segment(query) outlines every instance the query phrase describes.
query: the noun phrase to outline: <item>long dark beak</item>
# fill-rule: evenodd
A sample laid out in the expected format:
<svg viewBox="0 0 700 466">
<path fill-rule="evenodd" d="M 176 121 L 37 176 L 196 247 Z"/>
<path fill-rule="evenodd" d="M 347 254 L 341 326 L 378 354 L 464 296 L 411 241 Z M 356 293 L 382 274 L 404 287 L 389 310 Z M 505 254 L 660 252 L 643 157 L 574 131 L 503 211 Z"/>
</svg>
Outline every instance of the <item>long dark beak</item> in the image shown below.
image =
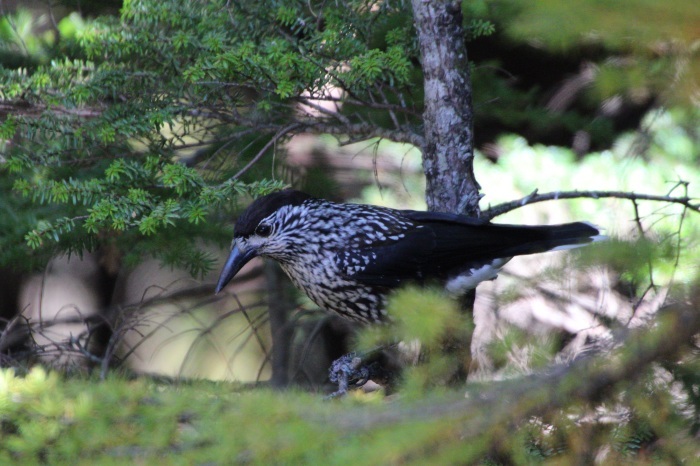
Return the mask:
<svg viewBox="0 0 700 466">
<path fill-rule="evenodd" d="M 247 263 L 253 258 L 257 256 L 257 252 L 253 247 L 244 253 L 241 252 L 234 241 L 230 254 L 224 266 L 219 278 L 215 291 L 218 294 L 239 271 Z"/>
</svg>

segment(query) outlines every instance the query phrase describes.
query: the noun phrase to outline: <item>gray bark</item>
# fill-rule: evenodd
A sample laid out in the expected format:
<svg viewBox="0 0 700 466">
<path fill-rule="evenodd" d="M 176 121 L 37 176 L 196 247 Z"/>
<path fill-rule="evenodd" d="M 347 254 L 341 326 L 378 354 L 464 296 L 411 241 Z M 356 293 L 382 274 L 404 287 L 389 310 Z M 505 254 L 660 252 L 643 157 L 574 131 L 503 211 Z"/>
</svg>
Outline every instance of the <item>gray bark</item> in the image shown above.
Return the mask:
<svg viewBox="0 0 700 466">
<path fill-rule="evenodd" d="M 479 217 L 480 188 L 473 171 L 473 114 L 470 73 L 466 47 L 464 41 L 463 19 L 460 1 L 428 0 L 412 0 L 414 22 L 418 34 L 424 78 L 424 120 L 423 167 L 426 178 L 426 199 L 428 210 L 465 214 L 474 217 Z M 459 383 L 466 379 L 471 363 L 470 336 L 456 337 L 445 343 L 445 353 L 453 356 L 458 363 L 451 378 L 451 383 Z M 465 314 L 472 310 L 476 293 L 472 291 L 460 299 L 460 307 Z"/>
<path fill-rule="evenodd" d="M 462 23 L 461 1 L 448 1 L 412 0 L 414 20 L 420 46 L 425 90 L 423 166 L 427 181 L 426 198 L 429 210 L 462 213 L 472 216 L 479 216 L 480 187 L 475 178 L 473 170 L 473 117 L 470 75 Z"/>
</svg>

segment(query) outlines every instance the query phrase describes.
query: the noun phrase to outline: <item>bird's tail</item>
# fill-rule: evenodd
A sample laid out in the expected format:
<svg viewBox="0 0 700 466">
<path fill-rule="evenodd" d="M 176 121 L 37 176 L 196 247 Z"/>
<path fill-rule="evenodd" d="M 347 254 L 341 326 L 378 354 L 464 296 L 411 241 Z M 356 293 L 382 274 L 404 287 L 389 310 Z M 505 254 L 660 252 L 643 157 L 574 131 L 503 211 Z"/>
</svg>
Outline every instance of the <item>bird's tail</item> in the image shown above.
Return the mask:
<svg viewBox="0 0 700 466">
<path fill-rule="evenodd" d="M 601 228 L 588 222 L 576 222 L 568 224 L 556 225 L 551 226 L 550 235 L 550 241 L 557 245 L 548 250 L 563 250 L 577 248 L 594 242 L 603 241 L 609 238 L 605 235 L 601 234 Z"/>
<path fill-rule="evenodd" d="M 518 255 L 533 254 L 547 251 L 566 250 L 581 247 L 591 243 L 606 240 L 607 236 L 603 235 L 600 228 L 588 222 L 576 222 L 566 224 L 542 226 L 522 226 L 513 228 L 522 228 L 523 237 L 524 241 L 519 244 L 511 246 L 513 250 L 507 255 Z"/>
</svg>

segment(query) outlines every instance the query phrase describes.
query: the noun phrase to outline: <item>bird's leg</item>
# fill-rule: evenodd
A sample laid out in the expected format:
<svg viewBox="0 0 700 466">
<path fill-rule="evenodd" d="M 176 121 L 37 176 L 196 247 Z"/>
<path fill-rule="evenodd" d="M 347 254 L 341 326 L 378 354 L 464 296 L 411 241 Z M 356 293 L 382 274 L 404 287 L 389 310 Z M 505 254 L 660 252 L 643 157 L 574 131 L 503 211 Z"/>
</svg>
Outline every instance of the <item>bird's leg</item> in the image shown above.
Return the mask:
<svg viewBox="0 0 700 466">
<path fill-rule="evenodd" d="M 391 379 L 393 371 L 389 370 L 385 366 L 386 361 L 382 362 L 382 359 L 387 359 L 384 350 L 388 348 L 383 347 L 360 354 L 353 352 L 345 355 L 335 360 L 331 365 L 329 369 L 329 380 L 338 386 L 338 390 L 329 395 L 328 398 L 333 398 L 345 395 L 349 389 L 359 388 L 366 384 L 370 379 L 378 378 L 383 381 Z"/>
<path fill-rule="evenodd" d="M 346 394 L 351 385 L 355 387 L 359 387 L 365 384 L 369 378 L 369 371 L 366 367 L 362 366 L 362 358 L 357 356 L 356 353 L 349 353 L 335 360 L 329 369 L 329 380 L 338 386 L 338 390 L 329 395 L 329 398 L 334 398 Z"/>
</svg>

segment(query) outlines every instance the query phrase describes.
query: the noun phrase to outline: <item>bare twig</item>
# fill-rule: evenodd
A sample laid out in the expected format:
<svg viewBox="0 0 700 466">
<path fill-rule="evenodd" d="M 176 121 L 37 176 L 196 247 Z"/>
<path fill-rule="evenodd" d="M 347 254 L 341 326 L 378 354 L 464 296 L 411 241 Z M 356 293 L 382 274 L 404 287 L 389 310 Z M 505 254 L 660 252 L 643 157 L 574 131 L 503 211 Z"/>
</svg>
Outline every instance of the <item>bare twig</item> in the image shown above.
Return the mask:
<svg viewBox="0 0 700 466">
<path fill-rule="evenodd" d="M 44 104 L 34 104 L 21 100 L 19 101 L 10 101 L 0 102 L 0 116 L 11 114 L 15 116 L 37 117 L 47 111 L 57 114 L 61 114 L 84 118 L 98 117 L 103 114 L 103 109 L 99 108 L 82 107 L 76 108 L 70 108 L 58 105 L 50 107 Z"/>
<path fill-rule="evenodd" d="M 318 101 L 321 99 L 316 99 L 304 97 L 301 96 L 296 98 L 301 104 L 309 107 L 317 111 L 322 114 L 332 118 L 336 119 L 343 124 L 349 125 L 350 121 L 348 118 L 338 111 L 329 110 L 314 101 Z"/>
<path fill-rule="evenodd" d="M 0 333 L 0 353 L 4 353 L 9 348 L 25 340 L 29 336 L 30 330 L 29 320 L 21 313 L 14 316 L 11 320 L 7 321 L 5 326 Z"/>
<path fill-rule="evenodd" d="M 308 130 L 318 133 L 324 133 L 334 135 L 346 135 L 351 136 L 352 142 L 357 142 L 375 137 L 390 140 L 397 142 L 409 143 L 419 148 L 424 148 L 425 140 L 422 136 L 416 133 L 408 131 L 401 131 L 385 129 L 368 123 L 358 123 L 347 125 L 337 126 L 320 122 L 308 126 Z M 353 139 L 352 136 L 358 136 Z"/>
<path fill-rule="evenodd" d="M 82 334 L 76 337 L 71 334 L 66 347 L 76 351 L 84 357 L 91 362 L 102 365 L 103 359 L 97 355 L 91 352 L 81 341 Z"/>
<path fill-rule="evenodd" d="M 496 205 L 487 209 L 482 212 L 482 218 L 491 219 L 503 214 L 527 205 L 551 200 L 587 198 L 592 199 L 613 198 L 630 200 L 635 202 L 643 200 L 679 204 L 694 212 L 700 213 L 700 202 L 693 198 L 687 196 L 679 196 L 644 194 L 621 191 L 559 191 L 540 194 L 536 191 L 520 199 Z"/>
<path fill-rule="evenodd" d="M 291 132 L 304 126 L 300 123 L 293 123 L 279 130 L 263 147 L 253 158 L 249 163 L 244 166 L 241 170 L 232 177 L 233 180 L 237 179 L 250 169 L 254 165 L 264 156 L 268 149 L 274 146 L 280 139 L 284 137 Z"/>
</svg>

